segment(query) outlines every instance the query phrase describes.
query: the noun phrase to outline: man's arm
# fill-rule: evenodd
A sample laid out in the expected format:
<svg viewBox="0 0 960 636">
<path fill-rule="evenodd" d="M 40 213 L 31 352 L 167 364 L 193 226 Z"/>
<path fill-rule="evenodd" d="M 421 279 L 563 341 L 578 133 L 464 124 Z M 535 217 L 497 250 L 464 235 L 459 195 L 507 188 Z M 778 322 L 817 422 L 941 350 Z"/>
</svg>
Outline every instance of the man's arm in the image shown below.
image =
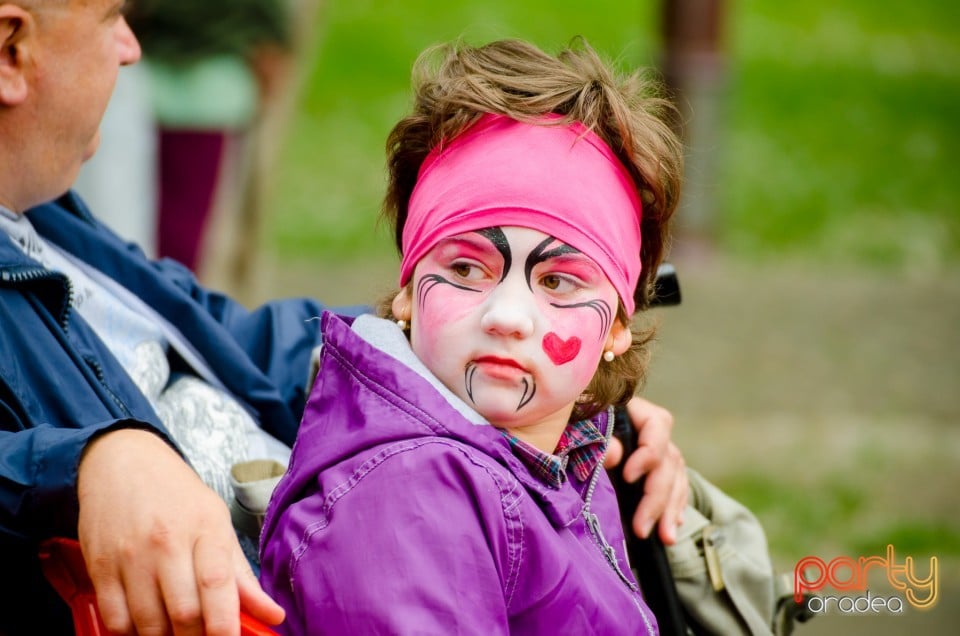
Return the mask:
<svg viewBox="0 0 960 636">
<path fill-rule="evenodd" d="M 283 618 L 283 610 L 262 591 L 238 545 L 227 507 L 214 492 L 205 486 L 184 460 L 157 435 L 144 431 L 128 429 L 104 434 L 89 445 L 81 460 L 77 488 L 79 507 L 78 534 L 105 626 L 114 633 L 160 634 L 165 633 L 223 635 L 239 633 L 239 608 L 268 624 L 278 624 Z"/>
<path fill-rule="evenodd" d="M 79 536 L 106 626 L 118 634 L 150 633 L 207 634 L 238 634 L 239 608 L 271 625 L 282 620 L 283 612 L 260 589 L 239 546 L 225 504 L 196 475 L 158 431 L 124 426 L 146 426 L 139 422 L 118 420 L 81 428 L 43 426 L 0 432 L 0 447 L 4 450 L 0 464 L 0 520 L 4 534 L 40 539 L 55 536 Z M 3 423 L 14 428 L 17 413 L 0 399 Z"/>
<path fill-rule="evenodd" d="M 674 423 L 672 414 L 667 410 L 642 398 L 635 397 L 627 404 L 627 411 L 638 435 L 637 448 L 624 463 L 623 476 L 628 483 L 633 483 L 645 475 L 644 493 L 633 519 L 633 530 L 641 537 L 647 537 L 659 519 L 659 535 L 664 544 L 673 544 L 676 539 L 676 528 L 682 521 L 682 514 L 688 498 L 688 485 L 684 459 L 679 449 L 670 439 Z M 623 448 L 615 437 L 605 459 L 605 465 L 609 470 L 619 465 L 622 458 Z"/>
</svg>

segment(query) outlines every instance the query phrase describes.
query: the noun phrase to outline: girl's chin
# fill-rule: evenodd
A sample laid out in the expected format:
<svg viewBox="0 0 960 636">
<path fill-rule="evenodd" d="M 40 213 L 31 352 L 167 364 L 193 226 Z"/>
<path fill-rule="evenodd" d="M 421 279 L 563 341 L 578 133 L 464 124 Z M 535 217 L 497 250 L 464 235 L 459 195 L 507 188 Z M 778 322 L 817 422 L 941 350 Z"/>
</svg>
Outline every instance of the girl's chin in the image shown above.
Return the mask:
<svg viewBox="0 0 960 636">
<path fill-rule="evenodd" d="M 518 428 L 533 423 L 528 414 L 522 414 L 523 408 L 504 408 L 505 402 L 500 402 L 495 405 L 486 405 L 482 403 L 473 405 L 474 409 L 485 418 L 489 422 L 496 427 L 501 428 Z M 513 397 L 511 403 L 516 401 L 517 397 Z"/>
<path fill-rule="evenodd" d="M 473 405 L 474 409 L 496 428 L 516 430 L 540 424 L 544 421 L 544 414 L 542 410 L 529 403 L 517 408 L 517 397 L 513 396 L 510 402 L 501 401 L 495 405 L 485 404 Z"/>
<path fill-rule="evenodd" d="M 523 428 L 532 423 L 521 420 L 518 421 L 516 418 L 504 417 L 500 417 L 484 415 L 485 419 L 491 423 L 494 427 L 502 429 L 509 429 L 514 430 Z"/>
<path fill-rule="evenodd" d="M 501 405 L 497 407 L 486 408 L 482 405 L 474 405 L 474 409 L 490 422 L 498 426 L 503 425 L 507 425 L 514 426 L 517 419 L 517 414 L 515 410 L 511 411 L 504 410 Z"/>
</svg>

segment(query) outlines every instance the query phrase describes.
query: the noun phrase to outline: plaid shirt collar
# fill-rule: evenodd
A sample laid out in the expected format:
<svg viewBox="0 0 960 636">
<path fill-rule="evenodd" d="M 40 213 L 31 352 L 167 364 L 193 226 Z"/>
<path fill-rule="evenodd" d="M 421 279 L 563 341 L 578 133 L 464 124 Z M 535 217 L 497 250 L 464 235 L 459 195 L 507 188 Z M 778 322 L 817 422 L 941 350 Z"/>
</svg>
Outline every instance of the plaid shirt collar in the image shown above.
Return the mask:
<svg viewBox="0 0 960 636">
<path fill-rule="evenodd" d="M 566 481 L 568 464 L 579 481 L 586 481 L 604 456 L 607 444 L 604 436 L 591 420 L 584 420 L 568 424 L 561 436 L 554 453 L 550 454 L 543 452 L 513 435 L 503 431 L 515 456 L 539 479 L 551 487 L 558 488 Z"/>
</svg>

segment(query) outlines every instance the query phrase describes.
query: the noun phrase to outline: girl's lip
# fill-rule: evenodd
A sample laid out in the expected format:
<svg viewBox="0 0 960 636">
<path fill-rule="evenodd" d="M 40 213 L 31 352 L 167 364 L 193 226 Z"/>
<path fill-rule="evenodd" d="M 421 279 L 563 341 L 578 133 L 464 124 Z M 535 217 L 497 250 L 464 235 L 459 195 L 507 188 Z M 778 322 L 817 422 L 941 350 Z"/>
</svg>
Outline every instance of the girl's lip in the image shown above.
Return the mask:
<svg viewBox="0 0 960 636">
<path fill-rule="evenodd" d="M 509 358 L 503 358 L 496 356 L 482 356 L 474 359 L 474 363 L 481 369 L 483 374 L 492 379 L 510 382 L 512 383 L 529 374 L 529 371 L 517 361 Z"/>
<path fill-rule="evenodd" d="M 483 356 L 475 359 L 475 362 L 479 364 L 488 364 L 504 366 L 515 368 L 519 370 L 526 371 L 526 369 L 515 360 L 508 358 L 503 358 L 495 356 Z"/>
</svg>

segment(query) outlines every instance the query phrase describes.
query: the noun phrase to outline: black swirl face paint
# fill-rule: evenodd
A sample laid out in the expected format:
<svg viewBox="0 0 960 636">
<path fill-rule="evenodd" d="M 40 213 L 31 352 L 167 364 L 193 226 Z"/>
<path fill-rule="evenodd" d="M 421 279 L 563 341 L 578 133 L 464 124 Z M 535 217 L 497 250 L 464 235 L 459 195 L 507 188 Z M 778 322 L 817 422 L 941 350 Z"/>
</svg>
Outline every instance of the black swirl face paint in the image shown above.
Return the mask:
<svg viewBox="0 0 960 636">
<path fill-rule="evenodd" d="M 511 268 L 512 264 L 512 255 L 508 240 L 502 229 L 498 227 L 493 227 L 480 230 L 477 233 L 485 237 L 490 241 L 500 254 L 503 259 L 503 266 L 500 281 L 501 282 L 505 279 Z"/>
<path fill-rule="evenodd" d="M 551 237 L 542 241 L 531 252 L 525 262 L 525 273 L 528 287 L 533 290 L 532 272 L 537 265 L 550 259 L 572 254 L 582 254 L 578 250 Z M 555 364 L 560 365 L 572 360 L 578 354 L 580 340 L 575 335 L 565 339 L 558 334 L 551 332 L 544 337 L 542 344 L 544 350 Z M 596 312 L 600 320 L 600 329 L 598 333 L 598 339 L 602 340 L 611 329 L 613 318 L 613 311 L 609 303 L 601 299 L 595 299 L 576 303 L 565 303 L 551 302 L 551 306 L 562 309 L 571 309 L 588 308 Z M 555 245 L 552 249 L 548 249 L 551 245 Z"/>
<path fill-rule="evenodd" d="M 579 250 L 560 242 L 552 236 L 540 242 L 536 247 L 528 256 L 525 263 L 525 275 L 528 286 L 532 291 L 532 270 L 539 264 L 549 259 L 568 254 L 580 254 Z M 551 250 L 547 250 L 548 246 L 555 243 L 558 246 Z"/>
<path fill-rule="evenodd" d="M 523 388 L 521 394 L 516 410 L 518 411 L 530 402 L 536 393 L 536 383 L 532 376 L 528 376 L 521 379 L 521 383 Z M 474 378 L 479 367 L 475 361 L 471 361 L 467 363 L 464 372 L 464 384 L 466 393 L 472 403 L 476 404 L 474 397 L 474 388 L 473 384 Z"/>
<path fill-rule="evenodd" d="M 458 289 L 465 291 L 479 293 L 480 290 L 463 285 L 455 283 L 444 277 L 438 274 L 429 274 L 423 276 L 418 282 L 417 287 L 418 303 L 421 307 L 425 305 L 427 294 L 435 287 L 440 284 L 446 284 Z"/>
<path fill-rule="evenodd" d="M 610 329 L 612 325 L 613 317 L 612 309 L 609 303 L 601 299 L 596 299 L 585 302 L 568 304 L 555 303 L 551 303 L 551 306 L 562 309 L 568 309 L 587 308 L 593 310 L 598 316 L 600 320 L 600 327 L 599 338 L 603 339 Z"/>
</svg>

